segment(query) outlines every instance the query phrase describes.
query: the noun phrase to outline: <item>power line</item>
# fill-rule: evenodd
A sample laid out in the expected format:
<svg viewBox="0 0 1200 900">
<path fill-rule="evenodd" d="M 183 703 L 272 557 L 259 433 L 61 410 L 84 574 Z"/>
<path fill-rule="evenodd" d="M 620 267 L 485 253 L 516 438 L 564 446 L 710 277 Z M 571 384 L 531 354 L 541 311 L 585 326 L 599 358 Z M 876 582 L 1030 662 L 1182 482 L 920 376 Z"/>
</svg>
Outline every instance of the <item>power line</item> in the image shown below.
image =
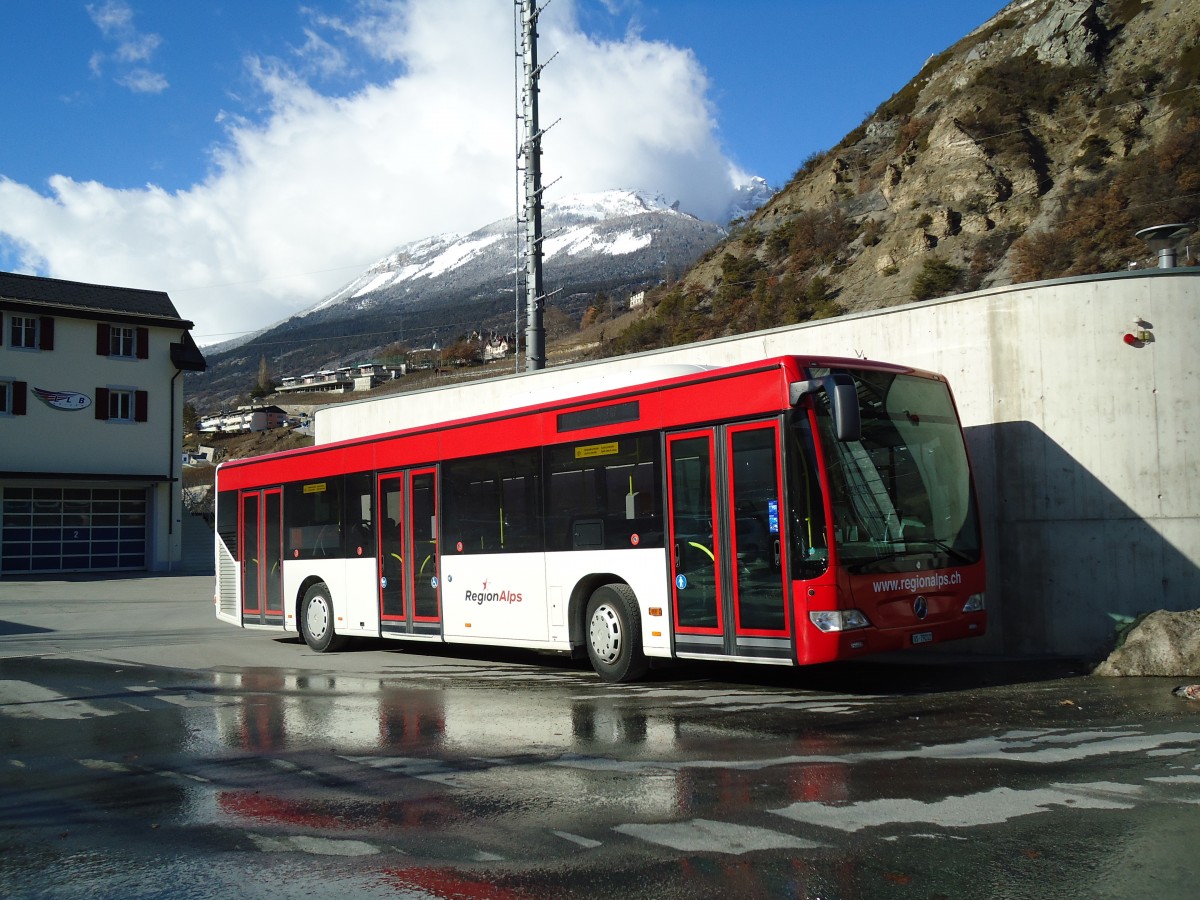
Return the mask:
<svg viewBox="0 0 1200 900">
<path fill-rule="evenodd" d="M 361 272 L 379 261 L 375 260 L 374 262 L 341 266 L 326 269 L 297 272 L 287 275 L 271 275 L 239 282 L 232 282 L 180 288 L 173 288 L 171 292 L 175 294 L 199 291 L 214 290 L 226 288 L 251 286 L 272 281 L 280 281 L 290 278 L 294 278 L 345 271 L 357 271 Z"/>
<path fill-rule="evenodd" d="M 1074 163 L 1066 162 L 1053 173 L 1037 176 L 1032 187 L 1012 194 L 1005 202 L 1025 196 L 1034 196 L 1044 189 L 1054 185 L 1075 167 Z M 1084 119 L 1090 119 L 1100 113 L 1129 106 L 1140 106 L 1147 102 L 1192 90 L 1200 89 L 1200 85 L 1193 85 L 1185 88 L 1165 92 L 1138 100 L 1092 109 L 1088 115 L 1074 114 Z M 1199 194 L 1177 194 L 1143 203 L 1126 205 L 1123 209 L 1138 209 L 1164 205 L 1175 201 L 1195 199 Z M 954 142 L 955 145 L 969 142 L 978 145 L 997 138 L 1013 134 L 1030 132 L 1031 128 L 1023 127 L 1016 130 L 973 138 L 968 135 L 968 142 Z M 852 282 L 841 284 L 840 292 L 852 291 L 862 286 L 880 273 L 868 272 Z M 925 254 L 928 250 L 916 248 L 898 257 L 891 256 L 897 264 Z M 1027 232 L 1027 228 L 1011 228 L 996 232 L 988 232 L 995 236 L 1009 237 L 1014 235 L 1018 237 Z M 1094 213 L 1069 219 L 1057 220 L 1057 225 L 1072 224 L 1096 218 L 1099 214 Z M 755 286 L 760 279 L 723 282 L 720 283 L 741 286 Z M 1145 174 L 1132 176 L 1127 181 L 1134 182 L 1149 178 L 1156 177 L 1156 173 L 1150 172 Z M 1174 113 L 1174 110 L 1166 110 L 1148 119 L 1151 123 Z M 870 170 L 869 166 L 856 163 L 855 168 L 862 173 Z M 896 295 L 885 295 L 880 299 L 889 299 Z"/>
</svg>

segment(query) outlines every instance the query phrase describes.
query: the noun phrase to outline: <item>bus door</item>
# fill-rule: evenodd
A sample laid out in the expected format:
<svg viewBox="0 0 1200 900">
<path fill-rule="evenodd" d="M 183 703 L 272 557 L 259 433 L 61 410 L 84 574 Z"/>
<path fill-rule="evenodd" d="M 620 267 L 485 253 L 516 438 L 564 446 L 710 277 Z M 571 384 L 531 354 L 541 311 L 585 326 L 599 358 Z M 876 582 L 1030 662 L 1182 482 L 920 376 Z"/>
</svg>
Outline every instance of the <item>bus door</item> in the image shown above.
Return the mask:
<svg viewBox="0 0 1200 900">
<path fill-rule="evenodd" d="M 435 468 L 381 474 L 377 480 L 379 597 L 381 634 L 438 638 L 442 635 L 437 544 L 437 476 Z"/>
<path fill-rule="evenodd" d="M 772 420 L 672 434 L 667 437 L 671 593 L 673 606 L 675 650 L 681 656 L 715 656 L 785 663 L 793 660 L 788 599 L 778 421 Z"/>
<path fill-rule="evenodd" d="M 242 624 L 265 624 L 278 625 L 283 623 L 283 535 L 281 489 L 273 488 L 264 490 L 242 491 L 240 498 L 241 515 L 239 521 L 241 558 Z"/>
</svg>

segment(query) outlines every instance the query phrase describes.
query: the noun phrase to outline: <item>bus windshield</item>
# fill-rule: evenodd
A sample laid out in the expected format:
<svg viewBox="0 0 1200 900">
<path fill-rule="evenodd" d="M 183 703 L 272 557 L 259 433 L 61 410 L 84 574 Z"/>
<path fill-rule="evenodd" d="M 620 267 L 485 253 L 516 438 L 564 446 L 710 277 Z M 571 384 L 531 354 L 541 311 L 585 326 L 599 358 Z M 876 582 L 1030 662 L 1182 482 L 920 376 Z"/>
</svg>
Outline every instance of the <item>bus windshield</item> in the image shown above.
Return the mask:
<svg viewBox="0 0 1200 900">
<path fill-rule="evenodd" d="M 938 568 L 978 562 L 981 548 L 972 483 L 960 426 L 946 384 L 929 378 L 859 370 L 850 372 L 856 382 L 862 419 L 861 440 L 840 442 L 835 437 L 828 397 L 824 392 L 814 395 L 819 434 L 828 468 L 833 534 L 838 560 L 852 572 L 901 571 L 924 567 Z M 828 373 L 813 369 L 814 378 Z"/>
</svg>

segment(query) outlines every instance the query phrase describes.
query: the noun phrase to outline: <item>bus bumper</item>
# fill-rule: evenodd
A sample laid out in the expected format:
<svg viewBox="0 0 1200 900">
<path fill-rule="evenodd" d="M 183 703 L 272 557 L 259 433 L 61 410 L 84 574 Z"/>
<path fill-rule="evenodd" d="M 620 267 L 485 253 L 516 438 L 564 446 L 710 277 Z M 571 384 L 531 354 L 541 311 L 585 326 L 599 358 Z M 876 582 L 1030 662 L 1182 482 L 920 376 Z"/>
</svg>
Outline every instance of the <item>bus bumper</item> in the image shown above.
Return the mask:
<svg viewBox="0 0 1200 900">
<path fill-rule="evenodd" d="M 827 662 L 873 654 L 917 648 L 981 636 L 987 631 L 987 611 L 962 614 L 953 620 L 898 628 L 880 628 L 872 626 L 847 631 L 824 632 L 807 622 L 805 640 L 798 645 L 799 657 L 797 661 L 800 665 Z"/>
</svg>

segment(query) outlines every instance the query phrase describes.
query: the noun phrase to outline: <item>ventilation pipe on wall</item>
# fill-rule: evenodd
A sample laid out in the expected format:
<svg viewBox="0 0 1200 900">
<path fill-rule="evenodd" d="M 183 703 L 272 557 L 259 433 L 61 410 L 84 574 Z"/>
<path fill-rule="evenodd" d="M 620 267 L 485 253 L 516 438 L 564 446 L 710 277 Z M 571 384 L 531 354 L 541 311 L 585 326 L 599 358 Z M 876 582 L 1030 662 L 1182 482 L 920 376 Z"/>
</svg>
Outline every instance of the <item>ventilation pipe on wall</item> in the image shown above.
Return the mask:
<svg viewBox="0 0 1200 900">
<path fill-rule="evenodd" d="M 1192 232 L 1192 225 L 1185 223 L 1175 223 L 1148 227 L 1136 232 L 1136 237 L 1145 241 L 1158 255 L 1158 268 L 1176 268 L 1176 249 L 1179 242 Z"/>
</svg>

